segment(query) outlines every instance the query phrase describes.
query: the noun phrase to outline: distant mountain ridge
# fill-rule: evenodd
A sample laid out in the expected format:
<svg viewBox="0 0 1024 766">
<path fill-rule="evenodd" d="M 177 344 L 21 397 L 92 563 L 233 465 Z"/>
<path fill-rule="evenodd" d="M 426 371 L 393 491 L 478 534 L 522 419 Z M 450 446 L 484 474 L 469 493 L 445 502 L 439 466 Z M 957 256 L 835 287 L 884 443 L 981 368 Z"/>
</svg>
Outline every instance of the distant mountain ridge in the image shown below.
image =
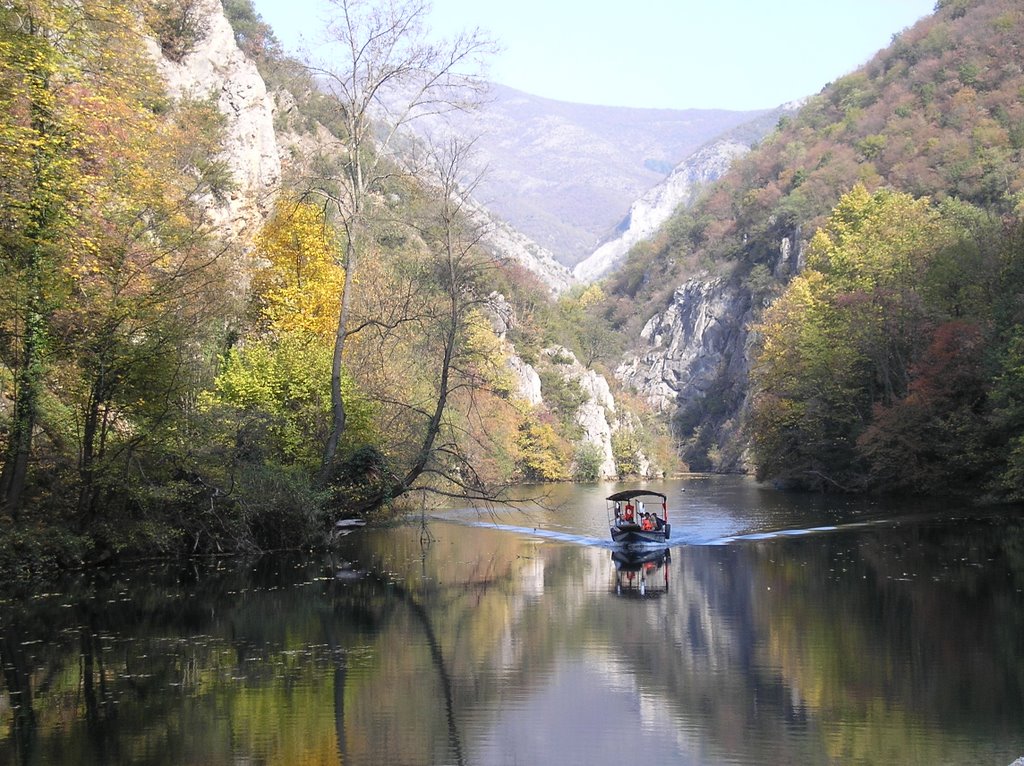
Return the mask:
<svg viewBox="0 0 1024 766">
<path fill-rule="evenodd" d="M 448 129 L 475 138 L 476 164 L 486 172 L 475 195 L 480 203 L 552 254 L 561 263 L 570 267 L 590 255 L 602 241 L 612 234 L 635 200 L 665 179 L 669 172 L 700 147 L 723 134 L 773 110 L 737 111 L 706 109 L 676 110 L 595 106 L 553 101 L 494 84 L 489 102 L 480 110 L 446 117 Z"/>
</svg>

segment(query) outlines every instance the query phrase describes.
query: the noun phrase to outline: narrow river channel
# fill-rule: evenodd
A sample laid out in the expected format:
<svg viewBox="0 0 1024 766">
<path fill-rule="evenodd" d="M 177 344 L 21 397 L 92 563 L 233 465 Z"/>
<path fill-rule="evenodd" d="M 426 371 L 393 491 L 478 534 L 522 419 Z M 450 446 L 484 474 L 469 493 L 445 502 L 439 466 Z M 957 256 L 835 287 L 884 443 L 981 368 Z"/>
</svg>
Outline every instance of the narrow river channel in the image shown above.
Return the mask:
<svg viewBox="0 0 1024 766">
<path fill-rule="evenodd" d="M 101 571 L 71 578 L 45 592 L 11 594 L 0 605 L 0 764 L 189 764 L 559 766 L 619 764 L 1009 764 L 1024 753 L 1024 516 L 1019 509 L 974 510 L 951 503 L 913 504 L 779 493 L 743 477 L 694 477 L 646 486 L 669 495 L 671 546 L 628 559 L 609 544 L 603 497 L 630 485 L 554 486 L 542 507 L 445 510 L 413 523 L 350 533 L 331 556 L 280 556 Z"/>
</svg>

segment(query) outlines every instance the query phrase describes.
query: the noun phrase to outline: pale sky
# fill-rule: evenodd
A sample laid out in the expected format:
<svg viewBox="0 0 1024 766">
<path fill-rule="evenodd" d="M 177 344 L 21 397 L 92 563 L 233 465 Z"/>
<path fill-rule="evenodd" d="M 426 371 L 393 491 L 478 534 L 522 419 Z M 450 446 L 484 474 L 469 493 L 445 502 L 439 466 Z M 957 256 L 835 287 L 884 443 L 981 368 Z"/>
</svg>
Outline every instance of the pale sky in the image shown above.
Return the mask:
<svg viewBox="0 0 1024 766">
<path fill-rule="evenodd" d="M 478 27 L 496 40 L 503 50 L 491 59 L 487 79 L 539 96 L 580 103 L 638 107 L 755 109 L 768 108 L 818 92 L 826 84 L 864 64 L 896 34 L 932 12 L 936 0 L 617 0 L 432 0 L 431 27 L 439 37 L 451 37 L 459 31 Z M 327 4 L 324 0 L 254 0 L 255 9 L 275 31 L 288 53 L 298 51 L 302 37 L 315 44 Z"/>
</svg>

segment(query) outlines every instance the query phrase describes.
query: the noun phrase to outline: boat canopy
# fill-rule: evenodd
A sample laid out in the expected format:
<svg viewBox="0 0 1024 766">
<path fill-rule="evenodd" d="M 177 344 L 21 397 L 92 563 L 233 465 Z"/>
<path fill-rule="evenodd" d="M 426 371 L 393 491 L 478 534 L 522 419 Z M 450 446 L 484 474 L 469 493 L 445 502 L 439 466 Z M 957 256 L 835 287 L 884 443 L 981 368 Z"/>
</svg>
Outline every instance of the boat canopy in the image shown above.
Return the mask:
<svg viewBox="0 0 1024 766">
<path fill-rule="evenodd" d="M 605 500 L 613 502 L 626 501 L 645 496 L 654 496 L 660 498 L 663 503 L 667 500 L 667 496 L 658 492 L 647 490 L 627 490 L 608 496 Z"/>
</svg>

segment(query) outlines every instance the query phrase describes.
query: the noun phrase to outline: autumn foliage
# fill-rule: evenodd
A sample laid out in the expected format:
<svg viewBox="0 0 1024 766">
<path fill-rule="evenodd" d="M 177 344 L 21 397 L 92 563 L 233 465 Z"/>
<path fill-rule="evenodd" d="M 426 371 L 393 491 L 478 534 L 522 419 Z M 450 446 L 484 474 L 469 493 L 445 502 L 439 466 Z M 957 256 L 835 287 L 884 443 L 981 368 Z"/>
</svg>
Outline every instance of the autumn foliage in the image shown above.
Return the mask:
<svg viewBox="0 0 1024 766">
<path fill-rule="evenodd" d="M 1001 383 L 1014 365 L 998 353 L 1008 331 L 1015 337 L 1020 318 L 1020 258 L 1018 224 L 1008 230 L 976 209 L 951 203 L 935 206 L 926 200 L 884 190 L 871 194 L 859 186 L 843 197 L 824 227 L 814 235 L 807 253 L 808 268 L 793 280 L 764 315 L 753 382 L 755 391 L 751 428 L 761 476 L 790 485 L 823 490 L 880 489 L 920 493 L 987 492 L 1018 497 L 1020 489 L 1006 479 L 1013 470 L 1005 437 L 1020 425 L 1007 422 L 1011 412 L 992 409 L 993 392 L 1009 393 Z M 969 274 L 949 264 L 970 262 L 975 266 Z"/>
</svg>

